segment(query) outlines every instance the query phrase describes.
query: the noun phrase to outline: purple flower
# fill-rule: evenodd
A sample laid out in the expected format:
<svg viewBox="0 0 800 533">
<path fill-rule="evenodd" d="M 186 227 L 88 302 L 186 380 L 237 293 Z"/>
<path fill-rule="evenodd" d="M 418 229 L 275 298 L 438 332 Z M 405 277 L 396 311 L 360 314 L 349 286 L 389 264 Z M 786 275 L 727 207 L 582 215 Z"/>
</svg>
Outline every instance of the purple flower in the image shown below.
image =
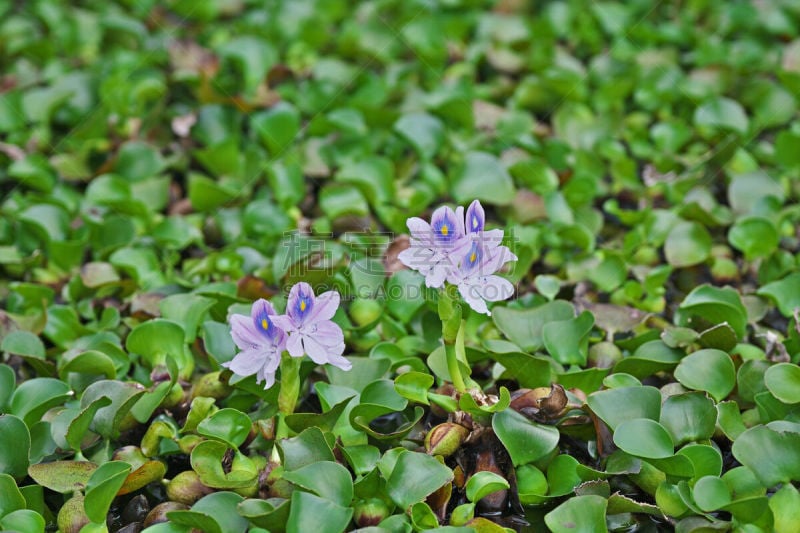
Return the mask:
<svg viewBox="0 0 800 533">
<path fill-rule="evenodd" d="M 345 370 L 350 370 L 352 363 L 342 356 L 345 347 L 343 333 L 340 327 L 331 320 L 339 305 L 340 297 L 336 291 L 329 291 L 315 297 L 312 287 L 308 283 L 300 282 L 293 286 L 288 297 L 286 314 L 270 317 L 278 327 L 284 329 L 289 336 L 285 347 L 292 357 L 302 357 L 305 353 L 317 364 L 331 364 Z"/>
<path fill-rule="evenodd" d="M 487 301 L 499 301 L 507 299 L 513 295 L 514 289 L 512 284 L 507 280 L 494 274 L 507 262 L 517 260 L 517 258 L 507 247 L 496 244 L 492 246 L 486 246 L 477 241 L 472 243 L 471 247 L 461 261 L 459 269 L 452 272 L 448 279 L 450 283 L 457 285 L 459 292 L 464 300 L 476 312 L 491 315 L 486 304 Z"/>
<path fill-rule="evenodd" d="M 467 236 L 472 243 L 478 243 L 488 251 L 496 248 L 501 244 L 504 233 L 502 229 L 489 230 L 485 230 L 485 213 L 483 208 L 478 200 L 474 200 L 467 209 L 465 223 Z"/>
<path fill-rule="evenodd" d="M 222 366 L 228 368 L 236 374 L 242 376 L 256 375 L 257 383 L 265 380 L 265 389 L 269 388 L 275 383 L 275 373 L 280 365 L 281 355 L 286 345 L 286 335 L 283 330 L 276 326 L 272 318 L 275 313 L 274 307 L 264 299 L 260 299 L 253 304 L 250 317 L 238 314 L 232 315 L 230 319 L 232 338 L 241 351 L 229 362 L 224 362 Z"/>
<path fill-rule="evenodd" d="M 419 271 L 425 278 L 426 286 L 433 288 L 441 288 L 447 278 L 457 266 L 457 260 L 469 246 L 469 242 L 465 237 L 463 208 L 459 207 L 455 212 L 448 207 L 442 206 L 433 212 L 430 224 L 417 217 L 408 218 L 407 224 L 411 238 L 410 247 L 400 253 L 398 257 L 401 262 L 410 268 Z"/>
</svg>

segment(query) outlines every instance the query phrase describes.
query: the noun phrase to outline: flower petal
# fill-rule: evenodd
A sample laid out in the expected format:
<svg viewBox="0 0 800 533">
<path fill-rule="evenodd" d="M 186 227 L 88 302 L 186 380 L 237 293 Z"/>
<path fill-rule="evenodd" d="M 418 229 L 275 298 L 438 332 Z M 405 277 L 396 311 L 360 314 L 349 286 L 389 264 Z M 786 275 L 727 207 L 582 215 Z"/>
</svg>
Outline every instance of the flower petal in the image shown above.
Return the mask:
<svg viewBox="0 0 800 533">
<path fill-rule="evenodd" d="M 465 235 L 465 229 L 464 220 L 465 222 L 464 214 L 464 210 L 463 206 L 458 206 L 455 211 L 457 233 L 459 237 Z"/>
<path fill-rule="evenodd" d="M 277 334 L 277 330 L 273 326 L 270 315 L 275 315 L 275 311 L 272 305 L 265 299 L 259 299 L 252 305 L 251 312 L 251 316 L 254 329 L 264 336 L 272 338 Z"/>
<path fill-rule="evenodd" d="M 494 302 L 509 299 L 514 293 L 514 288 L 513 284 L 504 278 L 494 275 L 489 275 L 481 279 L 482 283 L 476 286 L 478 293 L 483 300 Z"/>
<path fill-rule="evenodd" d="M 431 227 L 433 231 L 435 242 L 440 245 L 449 243 L 453 243 L 460 238 L 458 231 L 459 227 L 456 221 L 456 215 L 451 208 L 442 205 L 433 212 L 431 220 Z"/>
<path fill-rule="evenodd" d="M 231 335 L 236 345 L 242 350 L 247 350 L 260 345 L 265 342 L 265 338 L 260 332 L 255 329 L 251 317 L 239 314 L 231 315 L 229 320 L 231 325 Z"/>
<path fill-rule="evenodd" d="M 304 355 L 304 351 L 302 343 L 302 335 L 298 333 L 294 333 L 289 335 L 286 343 L 286 349 L 291 357 L 301 357 Z"/>
<path fill-rule="evenodd" d="M 286 332 L 290 332 L 296 330 L 298 326 L 295 323 L 290 316 L 286 315 L 270 315 L 270 319 L 273 323 L 278 328 Z"/>
<path fill-rule="evenodd" d="M 345 371 L 351 370 L 352 364 L 349 360 L 344 357 L 340 355 L 330 355 L 328 363 L 341 369 Z M 341 349 L 343 352 L 344 348 L 344 344 L 342 344 Z"/>
<path fill-rule="evenodd" d="M 240 376 L 249 376 L 257 373 L 265 364 L 269 356 L 268 352 L 262 347 L 242 351 L 235 356 L 228 366 L 231 371 Z"/>
<path fill-rule="evenodd" d="M 476 312 L 484 314 L 491 315 L 485 302 L 480 296 L 478 288 L 474 284 L 468 283 L 460 283 L 458 287 L 459 292 L 466 303 Z"/>
<path fill-rule="evenodd" d="M 479 201 L 476 199 L 471 203 L 466 212 L 466 219 L 465 221 L 467 233 L 477 233 L 483 231 L 485 223 L 485 212 Z"/>
<path fill-rule="evenodd" d="M 340 304 L 340 294 L 336 291 L 328 291 L 316 297 L 314 304 L 314 309 L 312 313 L 306 317 L 306 322 L 309 323 L 331 319 L 334 315 Z"/>
<path fill-rule="evenodd" d="M 303 347 L 305 352 L 314 363 L 319 364 L 325 364 L 328 362 L 329 352 L 333 351 L 332 349 L 321 344 L 313 337 L 305 334 L 302 339 L 303 341 Z"/>
<path fill-rule="evenodd" d="M 316 330 L 313 334 L 314 338 L 321 344 L 325 346 L 335 346 L 344 343 L 344 337 L 343 332 L 340 326 L 334 322 L 326 319 L 315 324 Z"/>
<path fill-rule="evenodd" d="M 315 304 L 315 298 L 313 289 L 307 282 L 298 282 L 292 288 L 288 297 L 286 309 L 288 314 L 298 327 L 302 325 L 313 311 Z"/>
<path fill-rule="evenodd" d="M 427 243 L 431 241 L 432 233 L 431 226 L 424 220 L 418 217 L 412 217 L 407 220 L 407 226 L 409 230 L 409 235 L 413 238 Z"/>
</svg>

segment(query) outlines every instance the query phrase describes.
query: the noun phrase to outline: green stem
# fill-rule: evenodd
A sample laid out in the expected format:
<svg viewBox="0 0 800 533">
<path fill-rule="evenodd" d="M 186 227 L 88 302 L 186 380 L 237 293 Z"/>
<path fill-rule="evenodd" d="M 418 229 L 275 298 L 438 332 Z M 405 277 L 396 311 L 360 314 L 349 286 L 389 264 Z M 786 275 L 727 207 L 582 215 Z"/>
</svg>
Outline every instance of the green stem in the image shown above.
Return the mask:
<svg viewBox="0 0 800 533">
<path fill-rule="evenodd" d="M 446 342 L 444 346 L 445 350 L 448 370 L 455 389 L 460 393 L 466 392 L 466 386 L 462 376 L 455 345 L 451 343 Z"/>
<path fill-rule="evenodd" d="M 281 377 L 280 388 L 278 398 L 278 407 L 277 424 L 273 449 L 271 456 L 271 460 L 280 464 L 280 458 L 277 451 L 277 442 L 289 436 L 289 429 L 285 421 L 286 416 L 293 414 L 299 397 L 300 385 L 299 371 L 301 362 L 301 358 L 293 358 L 284 352 L 281 362 Z"/>
</svg>

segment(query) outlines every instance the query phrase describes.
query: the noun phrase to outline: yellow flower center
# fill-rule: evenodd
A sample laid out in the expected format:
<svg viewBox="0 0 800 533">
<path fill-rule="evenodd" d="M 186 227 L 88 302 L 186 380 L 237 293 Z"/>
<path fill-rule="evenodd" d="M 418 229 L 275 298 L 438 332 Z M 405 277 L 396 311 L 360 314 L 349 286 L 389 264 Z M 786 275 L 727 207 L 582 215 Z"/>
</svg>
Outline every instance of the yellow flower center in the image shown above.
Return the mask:
<svg viewBox="0 0 800 533">
<path fill-rule="evenodd" d="M 300 304 L 300 308 L 301 312 L 304 312 L 306 309 L 307 305 L 305 300 L 301 300 Z"/>
<path fill-rule="evenodd" d="M 261 323 L 262 329 L 267 330 L 269 326 L 269 324 L 266 318 L 262 318 Z"/>
<path fill-rule="evenodd" d="M 473 251 L 470 256 L 470 263 L 474 263 L 476 259 L 476 253 Z"/>
<path fill-rule="evenodd" d="M 441 228 L 441 231 L 442 235 L 447 236 L 449 231 L 449 229 L 447 225 L 443 225 Z"/>
</svg>

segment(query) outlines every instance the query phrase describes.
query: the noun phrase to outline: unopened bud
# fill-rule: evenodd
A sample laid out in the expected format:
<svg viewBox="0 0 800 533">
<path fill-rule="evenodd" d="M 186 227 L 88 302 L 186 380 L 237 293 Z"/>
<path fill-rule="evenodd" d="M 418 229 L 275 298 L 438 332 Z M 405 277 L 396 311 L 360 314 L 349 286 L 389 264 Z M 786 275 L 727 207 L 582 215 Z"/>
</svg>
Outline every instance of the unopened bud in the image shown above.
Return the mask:
<svg viewBox="0 0 800 533">
<path fill-rule="evenodd" d="M 166 487 L 167 498 L 172 501 L 188 505 L 191 505 L 204 496 L 213 492 L 213 489 L 203 484 L 198 475 L 194 470 L 187 470 L 180 473 L 170 480 Z"/>
<path fill-rule="evenodd" d="M 448 457 L 457 451 L 469 434 L 469 430 L 463 426 L 450 422 L 446 422 L 433 427 L 427 434 L 425 438 L 425 449 L 431 455 L 440 455 L 444 457 Z"/>
<path fill-rule="evenodd" d="M 86 514 L 84 508 L 84 498 L 82 494 L 77 493 L 60 508 L 57 518 L 57 523 L 59 531 L 63 533 L 79 533 L 82 528 L 91 521 Z"/>
<path fill-rule="evenodd" d="M 373 526 L 377 526 L 382 521 L 389 516 L 389 508 L 385 502 L 378 498 L 371 498 L 366 500 L 362 500 L 357 503 L 354 508 L 354 520 L 357 526 L 361 528 Z"/>
<path fill-rule="evenodd" d="M 182 503 L 170 501 L 159 504 L 148 513 L 142 525 L 146 528 L 156 524 L 166 522 L 168 521 L 167 514 L 169 512 L 179 510 L 189 510 L 188 506 Z"/>
<path fill-rule="evenodd" d="M 226 382 L 220 379 L 220 372 L 212 372 L 202 376 L 194 385 L 191 395 L 192 399 L 199 396 L 213 398 L 218 400 L 227 397 L 230 393 L 232 389 Z"/>
</svg>

